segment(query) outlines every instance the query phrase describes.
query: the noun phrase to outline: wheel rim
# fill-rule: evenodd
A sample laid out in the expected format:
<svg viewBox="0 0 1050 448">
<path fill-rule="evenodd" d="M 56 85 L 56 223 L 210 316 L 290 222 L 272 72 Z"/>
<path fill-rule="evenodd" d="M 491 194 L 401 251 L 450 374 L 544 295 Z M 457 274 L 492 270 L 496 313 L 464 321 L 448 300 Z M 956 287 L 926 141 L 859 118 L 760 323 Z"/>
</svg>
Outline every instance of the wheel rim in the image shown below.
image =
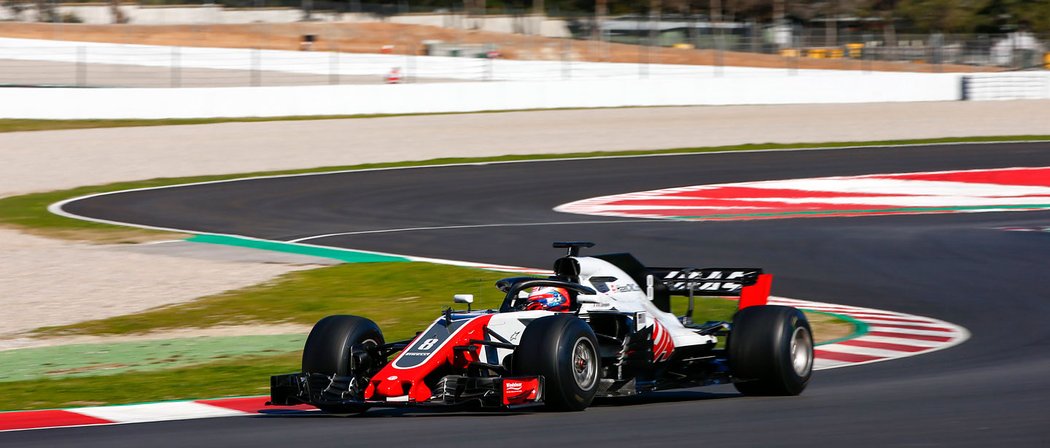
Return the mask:
<svg viewBox="0 0 1050 448">
<path fill-rule="evenodd" d="M 795 329 L 791 339 L 791 359 L 793 368 L 796 374 L 802 377 L 806 376 L 810 372 L 812 364 L 812 339 L 807 329 L 803 327 L 799 327 Z"/>
<path fill-rule="evenodd" d="M 348 369 L 352 374 L 356 368 L 353 355 L 355 350 L 367 350 L 374 347 L 379 346 L 378 342 L 374 339 L 369 338 L 364 340 L 357 344 L 351 346 L 349 356 L 347 360 L 348 362 Z"/>
<path fill-rule="evenodd" d="M 577 385 L 583 390 L 590 390 L 595 384 L 597 380 L 597 370 L 596 355 L 593 346 L 589 340 L 585 338 L 579 338 L 574 345 L 572 360 L 573 377 Z"/>
</svg>

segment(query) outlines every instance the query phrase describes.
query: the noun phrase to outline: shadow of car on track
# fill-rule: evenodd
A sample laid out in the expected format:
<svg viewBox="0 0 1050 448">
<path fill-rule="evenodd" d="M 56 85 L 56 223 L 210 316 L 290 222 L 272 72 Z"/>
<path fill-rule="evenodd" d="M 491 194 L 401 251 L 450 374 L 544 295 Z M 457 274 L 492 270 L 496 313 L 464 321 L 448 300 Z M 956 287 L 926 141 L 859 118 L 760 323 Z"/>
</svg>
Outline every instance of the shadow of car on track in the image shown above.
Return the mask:
<svg viewBox="0 0 1050 448">
<path fill-rule="evenodd" d="M 394 408 L 381 408 L 379 409 L 371 409 L 366 412 L 358 414 L 344 414 L 328 413 L 318 410 L 294 410 L 290 411 L 284 410 L 260 410 L 258 415 L 252 417 L 257 418 L 358 418 L 362 419 L 369 418 L 400 417 L 462 417 L 466 416 L 489 417 L 501 417 L 527 414 L 543 410 L 539 408 L 533 411 L 506 411 L 498 409 L 488 410 L 474 408 L 469 410 L 455 409 Z"/>
<path fill-rule="evenodd" d="M 307 410 L 295 409 L 262 409 L 254 418 L 348 418 L 421 417 L 505 417 L 547 412 L 543 407 L 511 411 L 500 409 L 482 409 L 475 407 L 460 407 L 456 408 L 374 408 L 360 414 L 333 414 L 314 409 Z M 653 392 L 630 397 L 598 398 L 592 403 L 591 408 L 611 408 L 627 406 L 637 406 L 694 401 L 702 401 L 741 397 L 740 393 L 716 393 L 685 390 L 683 391 L 669 391 Z"/>
<path fill-rule="evenodd" d="M 742 397 L 742 395 L 736 392 L 721 393 L 711 392 L 703 392 L 692 390 L 676 390 L 672 391 L 666 391 L 652 392 L 626 397 L 622 397 L 596 398 L 590 407 L 609 407 L 632 406 L 693 401 L 699 401 L 716 400 L 729 398 Z"/>
</svg>

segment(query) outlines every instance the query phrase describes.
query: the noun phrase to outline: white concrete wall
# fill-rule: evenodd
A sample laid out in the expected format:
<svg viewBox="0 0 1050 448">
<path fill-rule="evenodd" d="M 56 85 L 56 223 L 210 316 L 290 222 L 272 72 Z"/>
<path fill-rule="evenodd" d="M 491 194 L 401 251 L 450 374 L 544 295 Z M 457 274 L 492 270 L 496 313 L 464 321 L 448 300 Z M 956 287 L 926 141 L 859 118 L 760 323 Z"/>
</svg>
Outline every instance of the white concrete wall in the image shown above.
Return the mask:
<svg viewBox="0 0 1050 448">
<path fill-rule="evenodd" d="M 400 67 L 404 76 L 416 78 L 434 78 L 470 81 L 490 80 L 521 81 L 609 80 L 666 79 L 670 80 L 689 79 L 698 82 L 708 78 L 775 77 L 823 77 L 832 76 L 853 77 L 870 83 L 880 79 L 905 84 L 911 79 L 923 79 L 931 75 L 926 74 L 822 70 L 799 70 L 741 67 L 718 67 L 693 65 L 610 63 L 545 60 L 515 60 L 450 57 L 412 56 L 388 54 L 341 53 L 189 47 L 176 48 L 163 46 L 0 38 L 0 60 L 27 60 L 78 63 L 132 65 L 169 68 L 173 65 L 183 68 L 250 70 L 326 75 L 360 75 L 382 77 L 395 67 Z"/>
<path fill-rule="evenodd" d="M 383 76 L 393 67 L 402 67 L 404 77 L 456 79 L 464 82 L 387 85 L 155 89 L 0 88 L 0 118 L 169 118 L 451 112 L 545 108 L 692 105 L 841 103 L 918 101 L 948 101 L 961 99 L 961 75 L 722 67 L 545 61 L 492 60 L 467 58 L 285 51 L 262 51 L 222 48 L 181 48 L 0 38 L 0 59 L 169 67 L 175 62 L 181 67 L 321 74 Z"/>
<path fill-rule="evenodd" d="M 68 119 L 229 117 L 416 113 L 555 108 L 695 105 L 886 102 L 901 101 L 947 101 L 959 99 L 959 76 L 953 74 L 891 77 L 868 77 L 859 74 L 852 76 L 742 78 L 531 82 L 475 82 L 424 84 L 217 88 L 147 89 L 0 88 L 0 118 Z"/>
</svg>

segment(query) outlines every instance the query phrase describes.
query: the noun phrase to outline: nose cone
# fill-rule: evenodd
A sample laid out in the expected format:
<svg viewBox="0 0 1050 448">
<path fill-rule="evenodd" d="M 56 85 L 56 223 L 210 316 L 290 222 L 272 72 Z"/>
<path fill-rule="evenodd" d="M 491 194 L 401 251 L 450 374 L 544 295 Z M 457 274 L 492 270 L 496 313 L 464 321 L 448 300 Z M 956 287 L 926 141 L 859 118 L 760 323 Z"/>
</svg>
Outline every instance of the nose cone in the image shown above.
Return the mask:
<svg viewBox="0 0 1050 448">
<path fill-rule="evenodd" d="M 406 380 L 391 376 L 391 377 L 373 380 L 368 389 L 373 394 L 366 393 L 366 399 L 376 399 L 380 400 L 385 399 L 408 396 L 408 400 L 414 402 L 424 402 L 429 400 L 432 396 L 432 392 L 422 381 L 416 382 L 417 381 Z"/>
<path fill-rule="evenodd" d="M 376 390 L 381 397 L 392 397 L 405 395 L 405 388 L 402 381 L 397 379 L 381 379 L 377 385 Z"/>
</svg>

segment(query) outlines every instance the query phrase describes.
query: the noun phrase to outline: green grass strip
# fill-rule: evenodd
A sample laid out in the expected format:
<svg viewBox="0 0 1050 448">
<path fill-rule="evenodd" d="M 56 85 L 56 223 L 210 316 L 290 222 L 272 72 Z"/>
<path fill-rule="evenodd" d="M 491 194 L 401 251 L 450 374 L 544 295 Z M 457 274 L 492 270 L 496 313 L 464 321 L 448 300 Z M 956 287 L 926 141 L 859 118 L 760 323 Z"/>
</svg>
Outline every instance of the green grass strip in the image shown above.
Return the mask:
<svg viewBox="0 0 1050 448">
<path fill-rule="evenodd" d="M 61 378 L 65 379 L 94 376 L 105 376 L 173 369 L 192 365 L 205 364 L 236 357 L 273 355 L 300 351 L 306 338 L 305 334 L 241 336 L 199 337 L 86 344 L 76 344 L 0 351 L 0 365 L 5 366 L 0 372 L 0 383 L 40 379 Z"/>
<path fill-rule="evenodd" d="M 0 119 L 0 132 L 17 132 L 82 129 L 160 126 L 194 125 L 228 123 L 271 122 L 276 121 L 304 121 L 346 119 L 363 119 L 408 116 L 429 115 L 449 115 L 464 114 L 473 112 L 451 112 L 447 113 L 379 114 L 299 116 L 259 117 L 207 118 L 175 119 L 78 119 L 56 120 L 26 119 Z M 472 113 L 492 113 L 519 112 L 523 110 L 510 110 L 506 111 L 485 111 Z"/>
<path fill-rule="evenodd" d="M 833 344 L 860 337 L 868 333 L 869 331 L 869 325 L 863 322 L 846 315 L 808 309 L 801 309 L 806 313 L 825 315 L 840 320 L 853 326 L 853 331 L 850 335 L 838 338 L 819 342 L 815 344 L 817 346 Z"/>
<path fill-rule="evenodd" d="M 265 395 L 269 393 L 269 376 L 276 374 L 300 371 L 301 353 L 295 352 L 277 355 L 239 357 L 198 365 L 155 371 L 130 373 L 106 376 L 59 378 L 40 380 L 15 381 L 2 383 L 4 393 L 0 395 L 0 410 L 25 410 L 136 403 L 155 401 L 183 400 L 241 396 Z"/>
<path fill-rule="evenodd" d="M 377 322 L 390 340 L 410 337 L 437 317 L 444 308 L 453 305 L 452 296 L 458 293 L 475 294 L 475 309 L 498 308 L 504 297 L 495 286 L 495 282 L 509 274 L 462 267 L 424 263 L 378 262 L 374 263 L 345 264 L 285 274 L 268 283 L 206 297 L 190 302 L 157 308 L 138 313 L 36 330 L 40 336 L 88 335 L 126 335 L 181 328 L 206 328 L 218 326 L 296 323 L 310 326 L 326 315 L 349 314 L 365 316 Z"/>
<path fill-rule="evenodd" d="M 347 249 L 331 248 L 298 244 L 219 235 L 196 235 L 186 240 L 192 242 L 223 245 L 272 251 L 334 259 L 349 263 L 401 262 L 410 262 L 409 258 L 363 252 Z"/>
</svg>

